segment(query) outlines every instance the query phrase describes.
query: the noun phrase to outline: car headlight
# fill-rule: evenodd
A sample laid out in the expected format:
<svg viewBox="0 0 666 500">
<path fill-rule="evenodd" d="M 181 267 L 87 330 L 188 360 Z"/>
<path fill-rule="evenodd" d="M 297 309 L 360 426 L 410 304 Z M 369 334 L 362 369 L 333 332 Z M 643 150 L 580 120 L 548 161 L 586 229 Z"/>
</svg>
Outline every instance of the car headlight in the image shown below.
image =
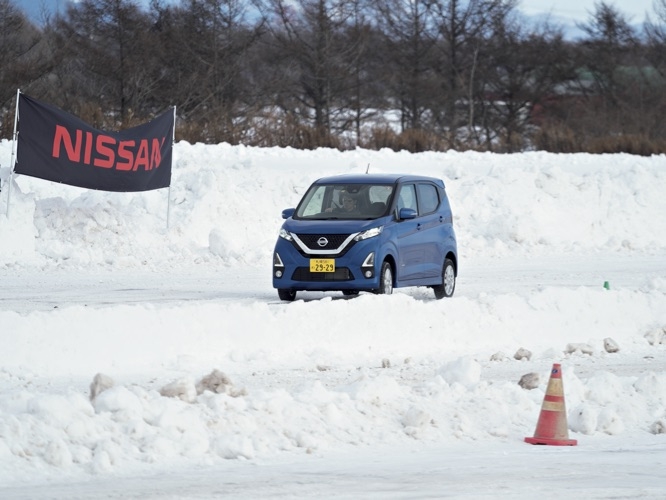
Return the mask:
<svg viewBox="0 0 666 500">
<path fill-rule="evenodd" d="M 383 229 L 383 225 L 375 228 L 369 229 L 358 234 L 354 239 L 356 241 L 360 241 L 368 239 L 377 236 L 382 233 Z"/>
<path fill-rule="evenodd" d="M 279 234 L 280 237 L 288 241 L 293 241 L 293 239 L 292 235 L 288 231 L 283 228 L 281 228 Z"/>
</svg>

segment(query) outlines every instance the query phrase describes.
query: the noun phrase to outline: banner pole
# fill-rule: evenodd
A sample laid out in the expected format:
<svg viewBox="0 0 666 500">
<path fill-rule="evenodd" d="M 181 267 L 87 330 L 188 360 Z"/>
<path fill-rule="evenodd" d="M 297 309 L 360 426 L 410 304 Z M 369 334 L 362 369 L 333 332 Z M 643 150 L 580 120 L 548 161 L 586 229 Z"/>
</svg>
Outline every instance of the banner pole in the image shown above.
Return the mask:
<svg viewBox="0 0 666 500">
<path fill-rule="evenodd" d="M 173 116 L 172 139 L 172 167 L 171 171 L 173 175 L 173 168 L 175 137 L 176 115 L 176 105 L 173 108 Z M 171 189 L 171 182 L 169 182 L 167 200 L 167 215 L 166 219 L 167 223 L 167 232 L 170 228 L 170 211 Z"/>
<path fill-rule="evenodd" d="M 13 174 L 15 165 L 16 149 L 17 133 L 17 129 L 19 109 L 19 105 L 20 89 L 17 89 L 16 100 L 16 104 L 14 126 L 13 134 L 12 149 L 10 163 L 10 173 L 8 182 L 7 197 L 7 202 L 6 215 L 9 219 L 10 207 L 11 188 L 12 186 Z"/>
</svg>

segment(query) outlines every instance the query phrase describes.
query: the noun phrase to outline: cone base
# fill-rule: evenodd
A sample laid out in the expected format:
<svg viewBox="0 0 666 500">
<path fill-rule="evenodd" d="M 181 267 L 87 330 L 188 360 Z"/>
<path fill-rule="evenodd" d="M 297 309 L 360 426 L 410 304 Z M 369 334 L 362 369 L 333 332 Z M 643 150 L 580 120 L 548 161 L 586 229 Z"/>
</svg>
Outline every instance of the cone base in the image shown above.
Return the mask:
<svg viewBox="0 0 666 500">
<path fill-rule="evenodd" d="M 546 438 L 530 437 L 526 437 L 524 440 L 526 443 L 540 445 L 566 446 L 577 446 L 577 440 L 569 439 L 554 439 Z"/>
</svg>

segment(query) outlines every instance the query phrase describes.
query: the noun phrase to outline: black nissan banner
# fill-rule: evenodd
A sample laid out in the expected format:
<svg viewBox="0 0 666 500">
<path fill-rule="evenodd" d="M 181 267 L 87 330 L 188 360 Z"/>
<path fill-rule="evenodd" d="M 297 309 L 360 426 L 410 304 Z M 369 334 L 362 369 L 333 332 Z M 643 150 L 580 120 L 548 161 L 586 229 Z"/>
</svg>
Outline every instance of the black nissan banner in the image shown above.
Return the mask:
<svg viewBox="0 0 666 500">
<path fill-rule="evenodd" d="M 170 186 L 171 174 L 174 118 L 173 110 L 164 113 L 148 123 L 118 132 L 104 132 L 93 128 L 78 118 L 53 106 L 38 101 L 19 93 L 18 117 L 18 144 L 14 172 L 47 180 L 90 189 L 121 192 L 146 191 Z"/>
</svg>

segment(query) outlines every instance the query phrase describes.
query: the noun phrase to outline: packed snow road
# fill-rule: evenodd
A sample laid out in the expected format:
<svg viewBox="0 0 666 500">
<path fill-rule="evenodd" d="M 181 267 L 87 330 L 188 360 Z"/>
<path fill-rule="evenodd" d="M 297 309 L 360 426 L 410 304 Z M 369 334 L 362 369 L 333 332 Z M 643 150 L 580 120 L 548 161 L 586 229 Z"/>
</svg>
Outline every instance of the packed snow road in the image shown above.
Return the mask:
<svg viewBox="0 0 666 500">
<path fill-rule="evenodd" d="M 126 304 L 169 306 L 190 302 L 235 301 L 246 303 L 255 301 L 279 303 L 276 291 L 272 288 L 269 269 L 253 267 L 207 269 L 204 265 L 185 271 L 173 271 L 167 274 L 148 271 L 38 271 L 30 270 L 14 271 L 0 270 L 0 310 L 10 310 L 23 313 L 35 310 L 44 310 L 75 305 L 102 307 Z M 610 288 L 634 288 L 649 287 L 653 280 L 666 277 L 666 256 L 554 256 L 553 257 L 510 259 L 475 259 L 471 262 L 461 261 L 455 296 L 473 299 L 481 293 L 503 294 L 510 293 L 522 294 L 548 287 L 562 287 L 572 289 L 581 287 L 600 288 L 607 282 Z M 425 288 L 408 288 L 394 291 L 426 300 L 435 299 L 432 291 Z M 315 300 L 326 297 L 343 298 L 341 293 L 300 292 L 298 298 L 304 300 Z"/>
</svg>

